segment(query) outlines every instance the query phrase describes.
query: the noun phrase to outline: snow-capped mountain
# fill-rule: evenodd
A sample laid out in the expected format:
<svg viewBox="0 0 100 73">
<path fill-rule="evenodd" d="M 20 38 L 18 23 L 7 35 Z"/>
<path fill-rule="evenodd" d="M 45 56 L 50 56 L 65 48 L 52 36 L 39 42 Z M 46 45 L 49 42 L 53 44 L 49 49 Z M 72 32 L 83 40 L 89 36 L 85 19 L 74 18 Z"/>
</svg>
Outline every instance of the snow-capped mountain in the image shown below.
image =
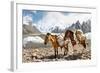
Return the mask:
<svg viewBox="0 0 100 73">
<path fill-rule="evenodd" d="M 45 16 L 39 21 L 38 21 L 37 25 L 38 23 L 38 27 L 37 28 L 42 32 L 51 32 L 56 30 L 54 29 L 58 29 L 62 31 L 63 30 L 66 28 L 70 27 L 73 23 L 77 23 L 78 26 L 79 23 L 82 24 L 84 20 L 85 21 L 88 21 L 86 20 L 91 19 L 91 15 L 87 14 L 78 14 L 76 13 L 65 15 L 63 13 L 57 12 L 47 12 Z M 75 27 L 79 28 L 77 26 Z M 79 22 L 77 22 L 78 20 Z"/>
<path fill-rule="evenodd" d="M 91 20 L 86 21 L 88 22 L 83 22 L 81 28 L 84 33 L 91 32 Z"/>
<path fill-rule="evenodd" d="M 43 32 L 52 32 L 52 30 L 57 29 L 55 28 L 59 27 L 59 29 L 64 29 L 70 25 L 68 23 L 66 26 L 66 19 L 65 21 L 66 17 L 62 14 L 57 12 L 49 12 L 37 23 L 39 24 L 38 29 L 42 31 Z"/>
<path fill-rule="evenodd" d="M 68 29 L 73 30 L 77 29 L 81 29 L 84 33 L 91 32 L 91 20 L 83 21 L 81 24 L 79 20 L 78 20 L 74 23 L 70 25 L 72 26 L 67 27 L 69 26 L 65 26 L 68 24 L 61 24 L 55 25 L 57 24 L 53 25 L 49 26 L 51 25 L 44 25 L 46 24 L 42 25 L 44 24 L 39 25 L 37 24 L 27 25 L 23 24 L 23 33 L 28 34 L 29 33 L 33 33 L 33 34 L 37 33 L 46 32 L 59 33 L 61 33 Z"/>
<path fill-rule="evenodd" d="M 81 29 L 81 25 L 79 21 L 80 20 L 76 21 L 76 23 L 74 23 L 69 27 L 65 29 L 68 29 L 73 30 L 77 29 Z"/>
<path fill-rule="evenodd" d="M 78 22 L 72 24 L 70 27 L 66 28 L 66 30 L 69 29 L 71 30 L 80 29 L 84 32 L 82 33 L 86 33 L 91 32 L 91 20 L 86 20 L 88 21 L 83 21 L 81 24 L 80 21 L 76 21 Z"/>
<path fill-rule="evenodd" d="M 75 13 L 71 14 L 71 13 L 66 15 L 66 14 L 59 12 L 46 12 L 46 13 L 40 20 L 35 23 L 33 21 L 35 20 L 32 20 L 32 16 L 27 16 L 23 17 L 23 24 L 30 25 L 28 24 L 32 24 L 32 26 L 37 28 L 40 32 L 53 32 L 58 33 L 56 32 L 61 32 L 66 29 L 70 28 L 71 29 L 81 29 L 85 31 L 83 32 L 88 32 L 86 31 L 85 30 L 86 26 L 87 28 L 87 22 L 85 21 L 87 21 L 89 19 L 91 19 L 91 15 L 89 14 L 81 14 Z M 84 25 L 83 22 L 85 22 L 86 22 L 86 23 Z M 88 27 L 87 29 L 89 29 Z"/>
</svg>

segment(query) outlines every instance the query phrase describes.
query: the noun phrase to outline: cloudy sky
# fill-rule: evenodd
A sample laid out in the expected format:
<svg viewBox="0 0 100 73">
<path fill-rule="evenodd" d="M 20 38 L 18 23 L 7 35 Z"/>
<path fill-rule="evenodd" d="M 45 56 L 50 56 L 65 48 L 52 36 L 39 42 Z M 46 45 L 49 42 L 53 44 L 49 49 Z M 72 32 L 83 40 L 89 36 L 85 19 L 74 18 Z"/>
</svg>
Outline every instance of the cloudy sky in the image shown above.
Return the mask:
<svg viewBox="0 0 100 73">
<path fill-rule="evenodd" d="M 78 20 L 79 20 L 81 24 L 83 21 L 88 21 L 86 20 L 91 19 L 91 14 L 87 13 L 78 13 L 72 12 L 74 13 L 70 12 L 53 12 L 47 11 L 33 10 L 23 10 L 23 15 L 22 13 L 23 17 L 23 24 L 24 24 L 28 25 L 29 23 L 27 22 L 32 22 L 32 26 L 33 25 L 37 27 L 42 29 L 43 31 L 44 27 L 46 30 L 46 26 L 50 27 L 53 26 L 57 26 L 62 28 L 62 29 L 69 26 L 74 23 Z"/>
</svg>

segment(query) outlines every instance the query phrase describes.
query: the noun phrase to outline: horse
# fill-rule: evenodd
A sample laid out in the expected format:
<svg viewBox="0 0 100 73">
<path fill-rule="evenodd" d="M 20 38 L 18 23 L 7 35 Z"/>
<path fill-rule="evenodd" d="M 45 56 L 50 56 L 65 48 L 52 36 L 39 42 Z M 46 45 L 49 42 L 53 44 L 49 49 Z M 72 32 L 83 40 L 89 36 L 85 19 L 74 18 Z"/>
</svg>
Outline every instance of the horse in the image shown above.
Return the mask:
<svg viewBox="0 0 100 73">
<path fill-rule="evenodd" d="M 81 44 L 85 49 L 86 47 L 86 37 L 80 29 L 78 29 L 78 31 L 77 29 L 75 33 L 76 37 L 76 38 L 79 43 L 77 44 Z"/>
<path fill-rule="evenodd" d="M 64 40 L 70 39 L 73 47 L 74 47 L 75 44 L 76 46 L 76 42 L 74 38 L 74 32 L 70 30 L 66 30 L 64 38 Z"/>
<path fill-rule="evenodd" d="M 67 54 L 69 49 L 68 48 L 68 44 L 70 43 L 70 39 L 65 40 L 63 39 L 64 35 L 63 33 L 57 36 L 57 40 L 60 46 L 59 47 L 61 48 L 61 52 L 63 47 L 64 51 L 64 55 L 66 55 Z"/>
<path fill-rule="evenodd" d="M 58 49 L 59 47 L 62 48 L 64 47 L 65 49 L 64 54 L 65 56 L 67 49 L 68 51 L 68 45 L 67 47 L 68 43 L 66 43 L 66 47 L 64 43 L 61 47 L 58 41 L 57 35 L 52 35 L 49 33 L 47 33 L 44 40 L 44 44 L 46 45 L 48 41 L 49 42 L 50 41 L 54 49 L 55 58 L 57 58 L 58 54 Z"/>
</svg>

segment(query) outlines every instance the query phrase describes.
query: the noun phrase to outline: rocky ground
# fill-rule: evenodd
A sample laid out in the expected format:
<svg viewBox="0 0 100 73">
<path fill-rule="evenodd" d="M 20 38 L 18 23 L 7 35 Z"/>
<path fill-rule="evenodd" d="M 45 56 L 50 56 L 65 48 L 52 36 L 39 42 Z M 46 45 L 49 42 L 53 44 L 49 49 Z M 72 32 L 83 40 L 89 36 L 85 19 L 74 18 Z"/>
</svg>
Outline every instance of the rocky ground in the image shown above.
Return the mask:
<svg viewBox="0 0 100 73">
<path fill-rule="evenodd" d="M 65 61 L 76 60 L 87 60 L 91 59 L 91 49 L 90 44 L 88 44 L 86 49 L 84 49 L 82 45 L 78 44 L 75 46 L 74 47 L 74 48 L 69 45 L 69 49 L 68 54 L 64 56 L 64 49 L 61 50 L 59 47 L 58 51 L 59 55 L 58 56 L 55 60 L 54 53 L 54 49 L 50 47 L 46 48 L 48 47 L 44 48 L 34 48 L 28 49 L 30 48 L 26 49 L 23 49 L 22 54 L 22 59 L 23 63 L 36 62 L 42 62 L 57 61 L 63 61 L 67 60 Z"/>
</svg>

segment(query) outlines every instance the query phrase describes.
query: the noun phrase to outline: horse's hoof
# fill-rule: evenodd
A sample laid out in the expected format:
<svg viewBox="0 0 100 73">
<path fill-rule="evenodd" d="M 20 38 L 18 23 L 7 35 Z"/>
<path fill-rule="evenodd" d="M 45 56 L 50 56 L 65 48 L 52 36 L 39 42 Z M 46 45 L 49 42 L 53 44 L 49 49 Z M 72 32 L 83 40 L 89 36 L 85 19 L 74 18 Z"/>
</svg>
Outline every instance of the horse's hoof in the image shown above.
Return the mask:
<svg viewBox="0 0 100 73">
<path fill-rule="evenodd" d="M 57 58 L 55 55 L 55 60 Z"/>
<path fill-rule="evenodd" d="M 63 55 L 66 56 L 66 54 Z"/>
</svg>

